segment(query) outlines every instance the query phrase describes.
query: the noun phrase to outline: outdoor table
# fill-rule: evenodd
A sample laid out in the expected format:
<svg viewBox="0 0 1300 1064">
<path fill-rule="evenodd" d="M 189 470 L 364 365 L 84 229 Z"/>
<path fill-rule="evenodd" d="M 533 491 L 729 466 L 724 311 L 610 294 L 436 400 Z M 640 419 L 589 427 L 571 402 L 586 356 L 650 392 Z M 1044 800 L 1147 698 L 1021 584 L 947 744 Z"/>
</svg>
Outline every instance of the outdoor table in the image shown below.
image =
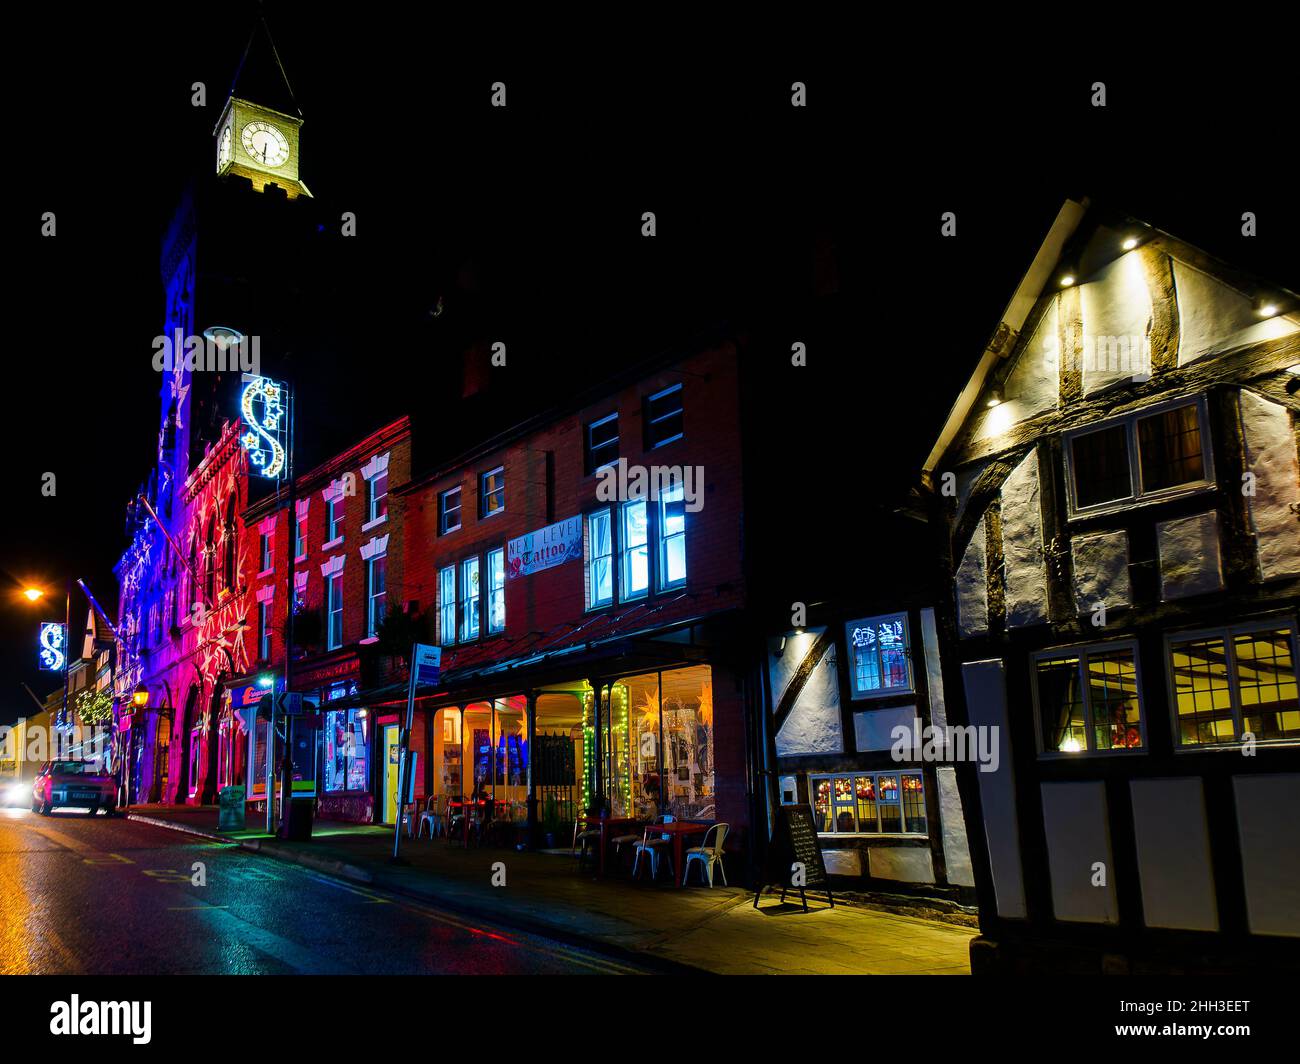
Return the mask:
<svg viewBox="0 0 1300 1064">
<path fill-rule="evenodd" d="M 606 852 L 611 835 L 611 828 L 632 826 L 639 823 L 635 818 L 623 817 L 603 817 L 592 815 L 578 817 L 579 823 L 585 826 L 598 826 L 600 831 L 599 874 L 603 876 L 605 872 Z"/>
<path fill-rule="evenodd" d="M 683 839 L 690 835 L 706 833 L 713 826 L 712 822 L 703 823 L 699 822 L 678 820 L 668 823 L 650 825 L 649 834 L 653 836 L 671 836 L 673 845 L 674 886 L 682 887 L 684 882 L 678 880 L 678 876 L 684 876 L 683 859 Z"/>
<path fill-rule="evenodd" d="M 468 847 L 470 821 L 471 819 L 470 810 L 477 810 L 486 809 L 487 799 L 470 800 L 450 799 L 447 806 L 448 838 L 449 845 L 451 840 L 450 824 L 454 813 L 458 811 L 463 812 L 463 844 Z"/>
</svg>

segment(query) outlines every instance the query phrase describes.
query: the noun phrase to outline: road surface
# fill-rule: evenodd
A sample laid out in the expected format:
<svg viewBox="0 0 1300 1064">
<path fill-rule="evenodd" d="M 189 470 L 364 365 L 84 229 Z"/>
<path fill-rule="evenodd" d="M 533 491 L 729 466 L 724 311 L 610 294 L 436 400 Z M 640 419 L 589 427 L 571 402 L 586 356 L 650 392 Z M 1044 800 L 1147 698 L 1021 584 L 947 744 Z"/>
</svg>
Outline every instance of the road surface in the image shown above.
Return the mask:
<svg viewBox="0 0 1300 1064">
<path fill-rule="evenodd" d="M 0 974 L 636 974 L 642 969 L 542 937 L 521 933 L 334 879 L 301 867 L 143 823 L 68 812 L 42 818 L 26 809 L 0 808 Z"/>
</svg>

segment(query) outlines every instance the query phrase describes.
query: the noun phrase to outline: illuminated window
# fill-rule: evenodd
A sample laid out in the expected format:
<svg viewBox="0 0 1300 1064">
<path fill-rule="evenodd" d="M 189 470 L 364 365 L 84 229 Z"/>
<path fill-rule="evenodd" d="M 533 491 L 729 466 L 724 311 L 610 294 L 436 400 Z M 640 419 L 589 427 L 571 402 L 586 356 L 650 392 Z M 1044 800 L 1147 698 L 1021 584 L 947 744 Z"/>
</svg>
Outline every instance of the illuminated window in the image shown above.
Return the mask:
<svg viewBox="0 0 1300 1064">
<path fill-rule="evenodd" d="M 624 503 L 620 509 L 620 596 L 622 600 L 644 597 L 649 590 L 649 563 L 647 517 L 647 507 L 644 498 Z"/>
<path fill-rule="evenodd" d="M 925 834 L 928 827 L 923 774 L 918 771 L 892 771 L 810 777 L 810 790 L 818 833 L 843 834 Z"/>
<path fill-rule="evenodd" d="M 906 614 L 898 613 L 851 621 L 845 625 L 853 699 L 905 693 L 913 691 L 908 623 Z"/>
<path fill-rule="evenodd" d="M 368 638 L 377 637 L 378 629 L 386 614 L 386 555 L 381 554 L 367 561 L 367 586 L 368 590 L 367 633 Z"/>
<path fill-rule="evenodd" d="M 684 433 L 683 420 L 682 385 L 677 384 L 646 397 L 644 401 L 645 447 L 649 450 L 682 438 Z"/>
<path fill-rule="evenodd" d="M 327 650 L 332 650 L 341 646 L 343 641 L 343 574 L 339 572 L 327 578 Z"/>
<path fill-rule="evenodd" d="M 294 548 L 295 556 L 295 560 L 301 559 L 305 557 L 307 552 L 307 522 L 305 517 L 297 519 L 295 523 L 295 543 Z"/>
<path fill-rule="evenodd" d="M 679 480 L 659 495 L 659 517 L 658 586 L 661 591 L 684 585 L 686 581 L 686 518 L 684 488 L 683 482 Z"/>
<path fill-rule="evenodd" d="M 1071 515 L 1075 515 L 1131 503 L 1186 494 L 1214 486 L 1206 408 L 1204 398 L 1179 401 L 1071 432 L 1064 436 Z"/>
<path fill-rule="evenodd" d="M 326 543 L 332 543 L 341 539 L 343 535 L 344 497 L 340 494 L 328 500 L 327 506 L 326 525 Z"/>
<path fill-rule="evenodd" d="M 606 508 L 586 515 L 587 609 L 611 604 L 613 600 L 613 553 L 611 511 Z"/>
<path fill-rule="evenodd" d="M 457 486 L 442 493 L 438 497 L 438 526 L 439 534 L 446 534 L 461 528 L 461 489 Z"/>
<path fill-rule="evenodd" d="M 269 661 L 271 657 L 271 614 L 272 604 L 270 600 L 258 603 L 258 636 L 259 658 L 264 661 Z"/>
<path fill-rule="evenodd" d="M 365 791 L 369 789 L 368 746 L 368 712 L 365 708 L 355 709 L 326 711 L 323 733 L 324 755 L 324 790 L 328 793 L 348 791 Z M 334 698 L 336 692 L 332 689 L 329 693 Z"/>
<path fill-rule="evenodd" d="M 487 552 L 486 559 L 488 578 L 488 632 L 492 634 L 503 632 L 505 628 L 505 586 L 504 547 Z"/>
<path fill-rule="evenodd" d="M 480 517 L 487 517 L 504 511 L 505 506 L 504 467 L 499 467 L 480 475 Z"/>
<path fill-rule="evenodd" d="M 1235 742 L 1248 733 L 1258 742 L 1300 739 L 1300 706 L 1297 701 L 1296 654 L 1296 628 L 1293 622 L 1244 625 L 1207 632 L 1168 636 L 1169 665 L 1175 702 L 1175 733 L 1180 746 Z"/>
<path fill-rule="evenodd" d="M 479 559 L 474 557 L 461 562 L 461 618 L 460 639 L 463 641 L 476 639 L 480 633 L 480 610 Z"/>
<path fill-rule="evenodd" d="M 617 461 L 619 454 L 619 433 L 618 414 L 614 413 L 585 425 L 585 470 L 589 476 L 600 469 Z"/>
<path fill-rule="evenodd" d="M 260 572 L 265 572 L 270 571 L 273 567 L 273 535 L 270 533 L 261 533 L 259 539 Z"/>
<path fill-rule="evenodd" d="M 456 619 L 457 613 L 456 570 L 454 566 L 446 566 L 439 571 L 439 610 L 441 645 L 453 645 L 456 641 Z"/>
<path fill-rule="evenodd" d="M 1140 695 L 1136 643 L 1110 643 L 1076 649 L 1043 651 L 1033 657 L 1034 692 L 1041 753 L 1045 755 L 1095 753 L 1143 749 L 1145 744 Z"/>
</svg>

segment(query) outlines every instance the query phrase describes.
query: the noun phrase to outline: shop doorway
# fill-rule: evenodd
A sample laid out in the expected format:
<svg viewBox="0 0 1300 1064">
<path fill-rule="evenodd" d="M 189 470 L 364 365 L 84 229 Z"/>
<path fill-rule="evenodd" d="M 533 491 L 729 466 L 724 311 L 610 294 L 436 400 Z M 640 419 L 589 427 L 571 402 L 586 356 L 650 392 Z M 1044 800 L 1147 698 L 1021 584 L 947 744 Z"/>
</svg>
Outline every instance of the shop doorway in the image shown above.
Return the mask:
<svg viewBox="0 0 1300 1064">
<path fill-rule="evenodd" d="M 383 787 L 384 801 L 383 823 L 391 825 L 396 822 L 397 814 L 398 782 L 400 755 L 400 730 L 397 724 L 384 725 L 382 736 L 382 747 L 386 752 L 384 760 L 384 783 Z"/>
</svg>

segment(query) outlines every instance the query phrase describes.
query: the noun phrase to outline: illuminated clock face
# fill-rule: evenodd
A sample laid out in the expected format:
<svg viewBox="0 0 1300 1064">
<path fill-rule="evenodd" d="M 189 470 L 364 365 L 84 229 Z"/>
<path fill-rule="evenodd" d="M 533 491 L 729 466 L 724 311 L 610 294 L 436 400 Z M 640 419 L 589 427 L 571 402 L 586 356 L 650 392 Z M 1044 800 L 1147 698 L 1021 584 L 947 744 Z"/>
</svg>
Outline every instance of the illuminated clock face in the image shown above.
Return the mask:
<svg viewBox="0 0 1300 1064">
<path fill-rule="evenodd" d="M 230 162 L 232 150 L 232 126 L 228 123 L 221 132 L 219 140 L 217 164 L 218 172 Z"/>
<path fill-rule="evenodd" d="M 279 167 L 288 159 L 289 153 L 288 141 L 280 130 L 266 122 L 258 121 L 247 124 L 242 131 L 242 142 L 245 150 L 256 162 L 269 167 Z"/>
</svg>

